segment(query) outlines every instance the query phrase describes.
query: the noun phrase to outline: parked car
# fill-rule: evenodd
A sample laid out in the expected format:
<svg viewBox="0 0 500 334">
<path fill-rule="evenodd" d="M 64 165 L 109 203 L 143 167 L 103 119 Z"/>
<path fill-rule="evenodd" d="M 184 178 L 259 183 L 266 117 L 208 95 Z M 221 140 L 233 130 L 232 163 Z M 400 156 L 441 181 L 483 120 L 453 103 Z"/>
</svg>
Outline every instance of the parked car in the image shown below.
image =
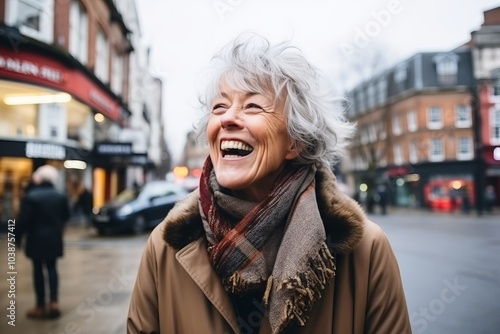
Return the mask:
<svg viewBox="0 0 500 334">
<path fill-rule="evenodd" d="M 140 234 L 149 229 L 152 229 L 162 221 L 178 200 L 187 195 L 187 191 L 180 185 L 167 181 L 151 181 L 140 187 L 128 188 L 123 191 L 103 206 L 99 208 L 94 208 L 92 216 L 92 224 L 97 230 L 99 234 L 103 234 L 117 232 L 132 232 L 136 234 Z"/>
</svg>

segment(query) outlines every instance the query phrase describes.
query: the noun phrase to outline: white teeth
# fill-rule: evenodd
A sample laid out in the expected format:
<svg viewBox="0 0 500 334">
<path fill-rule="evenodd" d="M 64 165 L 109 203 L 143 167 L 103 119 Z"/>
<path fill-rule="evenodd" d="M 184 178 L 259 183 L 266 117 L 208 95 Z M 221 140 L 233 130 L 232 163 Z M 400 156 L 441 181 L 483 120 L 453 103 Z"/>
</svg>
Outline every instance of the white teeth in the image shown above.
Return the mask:
<svg viewBox="0 0 500 334">
<path fill-rule="evenodd" d="M 229 141 L 223 141 L 221 144 L 221 149 L 224 150 L 234 149 L 241 150 L 252 151 L 253 149 L 252 147 L 242 142 L 238 141 L 231 140 Z"/>
</svg>

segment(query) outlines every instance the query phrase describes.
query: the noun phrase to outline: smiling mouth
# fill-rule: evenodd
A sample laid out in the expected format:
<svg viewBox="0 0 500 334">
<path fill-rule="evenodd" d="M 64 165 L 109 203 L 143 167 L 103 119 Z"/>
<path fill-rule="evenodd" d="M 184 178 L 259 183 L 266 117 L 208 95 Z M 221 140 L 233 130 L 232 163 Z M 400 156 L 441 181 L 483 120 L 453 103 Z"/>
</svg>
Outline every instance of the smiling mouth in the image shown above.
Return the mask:
<svg viewBox="0 0 500 334">
<path fill-rule="evenodd" d="M 243 142 L 239 141 L 230 140 L 228 141 L 223 141 L 221 142 L 221 146 L 222 156 L 225 157 L 243 157 L 248 155 L 253 151 L 253 147 Z"/>
</svg>

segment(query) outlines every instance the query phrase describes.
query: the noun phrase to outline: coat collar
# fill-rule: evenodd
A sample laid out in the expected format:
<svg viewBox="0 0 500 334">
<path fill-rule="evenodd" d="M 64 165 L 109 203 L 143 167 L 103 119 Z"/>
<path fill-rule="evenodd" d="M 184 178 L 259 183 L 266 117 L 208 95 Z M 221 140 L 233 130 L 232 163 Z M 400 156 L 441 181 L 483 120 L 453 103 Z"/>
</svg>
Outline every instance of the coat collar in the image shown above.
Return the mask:
<svg viewBox="0 0 500 334">
<path fill-rule="evenodd" d="M 340 190 L 337 186 L 335 177 L 329 168 L 322 166 L 318 166 L 318 170 L 316 174 L 316 189 L 318 205 L 324 223 L 327 236 L 327 244 L 333 252 L 347 253 L 354 249 L 361 239 L 363 234 L 363 228 L 366 218 L 365 214 L 359 205 Z M 192 242 L 203 237 L 205 233 L 200 216 L 198 203 L 199 195 L 198 190 L 195 190 L 182 200 L 178 202 L 165 218 L 164 225 L 163 239 L 171 246 L 176 249 L 180 249 Z"/>
</svg>

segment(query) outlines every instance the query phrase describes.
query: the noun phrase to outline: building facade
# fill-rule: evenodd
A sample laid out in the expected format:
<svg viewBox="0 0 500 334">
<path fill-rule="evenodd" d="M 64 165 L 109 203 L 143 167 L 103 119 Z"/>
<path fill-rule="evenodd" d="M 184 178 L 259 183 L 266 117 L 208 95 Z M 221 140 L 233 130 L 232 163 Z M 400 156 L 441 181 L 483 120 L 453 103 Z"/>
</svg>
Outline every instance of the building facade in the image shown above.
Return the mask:
<svg viewBox="0 0 500 334">
<path fill-rule="evenodd" d="M 349 102 L 348 117 L 358 124 L 358 133 L 350 148 L 348 167 L 349 182 L 367 202 L 376 197 L 377 187 L 382 184 L 389 189 L 392 204 L 399 206 L 425 207 L 438 210 L 470 209 L 475 206 L 481 213 L 485 204 L 484 192 L 487 185 L 494 186 L 497 206 L 500 189 L 500 7 L 484 12 L 484 24 L 479 30 L 472 32 L 470 42 L 448 52 L 433 52 L 417 54 L 357 86 L 348 93 Z"/>
<path fill-rule="evenodd" d="M 471 107 L 472 95 L 471 88 L 473 83 L 471 54 L 468 50 L 436 53 L 419 53 L 355 88 L 348 93 L 350 104 L 348 117 L 358 125 L 357 135 L 350 148 L 351 184 L 362 191 L 367 203 L 375 199 L 380 185 L 384 185 L 389 191 L 392 204 L 400 206 L 429 207 L 448 210 L 456 206 L 455 198 L 459 202 L 466 196 L 472 206 L 475 200 L 474 181 L 474 149 L 473 120 Z"/>
<path fill-rule="evenodd" d="M 37 167 L 44 164 L 52 164 L 61 171 L 60 188 L 67 191 L 74 203 L 84 188 L 91 190 L 95 205 L 100 205 L 129 184 L 129 169 L 137 167 L 149 171 L 154 165 L 148 155 L 146 142 L 143 151 L 137 152 L 133 146 L 134 140 L 123 134 L 134 125 L 136 108 L 130 108 L 137 98 L 132 98 L 131 56 L 143 49 L 133 46 L 133 34 L 118 7 L 122 1 L 102 0 L 71 0 L 67 1 L 47 0 L 0 0 L 0 214 L 2 220 L 9 219 L 17 215 L 24 187 Z M 161 101 L 156 90 L 152 96 L 140 96 L 154 113 L 156 119 L 149 122 L 161 122 Z"/>
</svg>

